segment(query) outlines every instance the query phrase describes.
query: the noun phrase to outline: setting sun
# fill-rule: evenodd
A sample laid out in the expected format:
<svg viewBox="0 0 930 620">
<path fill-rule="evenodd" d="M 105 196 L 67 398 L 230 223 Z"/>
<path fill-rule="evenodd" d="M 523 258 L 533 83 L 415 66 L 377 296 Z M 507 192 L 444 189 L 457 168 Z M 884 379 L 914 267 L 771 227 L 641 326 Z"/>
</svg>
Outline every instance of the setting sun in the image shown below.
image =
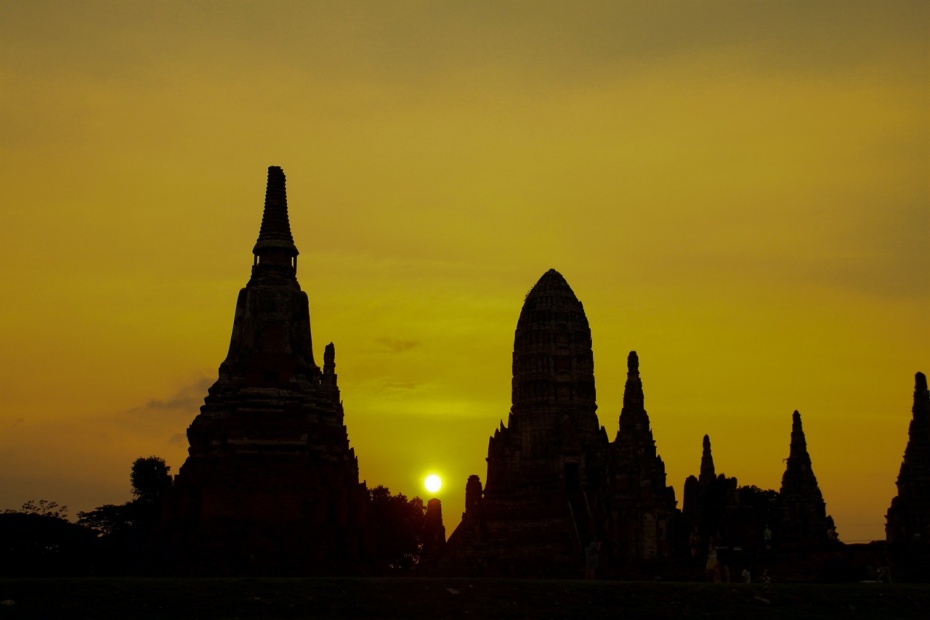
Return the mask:
<svg viewBox="0 0 930 620">
<path fill-rule="evenodd" d="M 431 493 L 435 493 L 439 491 L 442 486 L 442 480 L 438 475 L 432 474 L 427 476 L 424 482 L 425 489 Z"/>
</svg>

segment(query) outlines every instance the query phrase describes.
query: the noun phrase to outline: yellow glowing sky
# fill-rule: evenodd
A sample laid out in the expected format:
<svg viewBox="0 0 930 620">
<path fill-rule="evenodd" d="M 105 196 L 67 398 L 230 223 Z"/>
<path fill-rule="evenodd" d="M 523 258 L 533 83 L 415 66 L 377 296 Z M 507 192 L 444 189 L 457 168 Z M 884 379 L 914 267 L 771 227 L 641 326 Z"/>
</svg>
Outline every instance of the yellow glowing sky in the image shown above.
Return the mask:
<svg viewBox="0 0 930 620">
<path fill-rule="evenodd" d="M 186 454 L 185 432 L 226 354 L 237 292 L 247 281 L 260 220 L 267 165 L 285 168 L 301 286 L 309 293 L 316 359 L 333 340 L 350 436 L 367 483 L 422 497 L 425 474 L 440 473 L 447 530 L 458 524 L 468 474 L 485 476 L 487 439 L 509 409 L 513 332 L 525 293 L 549 267 L 560 270 L 585 306 L 593 334 L 600 420 L 614 438 L 629 350 L 638 350 L 655 439 L 680 503 L 684 478 L 698 472 L 702 435 L 710 434 L 717 470 L 749 484 L 778 489 L 788 449 L 792 410 L 800 409 L 816 476 L 844 541 L 880 539 L 906 441 L 915 371 L 930 372 L 930 95 L 930 3 L 921 1 L 565 2 L 56 2 L 1 0 L 0 5 L 0 254 L 3 288 L 0 314 L 0 509 L 43 497 L 79 510 L 129 500 L 129 466 L 137 456 L 160 455 L 177 471 Z"/>
</svg>

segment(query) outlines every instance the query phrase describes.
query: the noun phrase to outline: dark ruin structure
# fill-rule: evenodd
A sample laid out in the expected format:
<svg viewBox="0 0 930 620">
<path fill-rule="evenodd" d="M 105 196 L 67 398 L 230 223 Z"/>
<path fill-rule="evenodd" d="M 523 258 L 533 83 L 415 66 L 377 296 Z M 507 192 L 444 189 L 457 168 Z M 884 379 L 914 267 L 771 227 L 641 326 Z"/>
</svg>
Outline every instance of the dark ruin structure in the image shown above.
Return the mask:
<svg viewBox="0 0 930 620">
<path fill-rule="evenodd" d="M 466 487 L 466 512 L 447 544 L 445 562 L 448 570 L 531 576 L 574 574 L 583 564 L 585 545 L 601 540 L 604 559 L 649 560 L 669 555 L 670 521 L 675 511 L 674 491 L 665 485 L 664 465 L 658 456 L 645 410 L 637 356 L 631 352 L 619 436 L 612 445 L 597 418 L 591 334 L 583 306 L 560 273 L 549 269 L 526 296 L 515 331 L 513 359 L 512 404 L 507 425 L 502 422 L 489 441 L 486 485 L 483 490 L 477 474 L 470 477 Z"/>
<path fill-rule="evenodd" d="M 789 454 L 779 493 L 781 511 L 778 535 L 781 545 L 786 548 L 813 549 L 824 546 L 827 542 L 837 539 L 832 517 L 827 516 L 824 500 L 813 471 L 799 412 L 794 410 L 792 417 L 792 428 Z"/>
<path fill-rule="evenodd" d="M 426 508 L 420 569 L 428 573 L 546 577 L 580 576 L 593 549 L 600 543 L 599 570 L 612 575 L 688 575 L 714 547 L 721 564 L 726 550 L 734 567 L 772 560 L 782 551 L 796 567 L 807 552 L 827 549 L 837 536 L 812 468 L 799 412 L 793 414 L 790 450 L 779 493 L 737 485 L 737 480 L 716 472 L 709 437 L 704 435 L 700 473 L 685 480 L 683 512 L 679 510 L 651 429 L 637 352 L 629 352 L 618 433 L 612 443 L 598 420 L 591 331 L 582 305 L 561 273 L 549 269 L 526 295 L 515 329 L 512 365 L 512 402 L 509 415 L 489 437 L 485 485 L 477 474 L 468 477 L 462 521 L 446 542 L 440 500 L 430 500 Z M 358 462 L 348 440 L 332 342 L 324 348 L 322 368 L 314 362 L 308 297 L 297 282 L 297 250 L 290 230 L 283 170 L 270 166 L 262 220 L 249 281 L 238 296 L 228 352 L 196 418 L 188 428 L 189 452 L 164 505 L 159 534 L 160 550 L 168 572 L 197 575 L 343 575 L 374 566 L 376 554 L 368 488 L 359 481 Z M 930 402 L 925 375 L 918 373 L 908 442 L 886 528 L 889 546 L 930 546 Z M 691 562 L 665 562 L 691 555 Z"/>
<path fill-rule="evenodd" d="M 778 494 L 772 490 L 766 490 L 753 486 L 739 486 L 737 478 L 716 473 L 709 435 L 704 435 L 699 476 L 688 476 L 685 481 L 680 533 L 686 537 L 692 566 L 699 567 L 696 574 L 703 574 L 708 554 L 713 550 L 718 562 L 717 577 L 724 580 L 728 577 L 736 579 L 740 569 L 755 570 L 763 560 L 767 562 L 772 558 L 774 532 L 779 529 Z"/>
<path fill-rule="evenodd" d="M 290 231 L 284 173 L 280 167 L 270 167 L 260 233 L 256 243 L 250 280 L 238 295 L 229 351 L 197 417 L 188 428 L 189 455 L 176 478 L 172 494 L 164 509 L 163 528 L 164 546 L 176 571 L 209 575 L 242 574 L 320 574 L 349 571 L 368 554 L 370 543 L 366 525 L 367 487 L 359 482 L 357 459 L 349 443 L 335 367 L 335 346 L 326 345 L 321 370 L 313 358 L 308 297 L 296 281 L 298 252 Z"/>
<path fill-rule="evenodd" d="M 443 523 L 441 501 L 437 498 L 431 498 L 427 503 L 423 536 L 423 547 L 422 556 L 431 567 L 442 556 L 446 541 L 446 531 Z"/>
<path fill-rule="evenodd" d="M 690 476 L 685 480 L 682 513 L 682 527 L 688 534 L 692 555 L 701 555 L 712 541 L 717 545 L 730 538 L 724 527 L 730 519 L 726 515 L 739 505 L 737 479 L 723 474 L 717 475 L 712 453 L 709 435 L 704 435 L 702 445 L 702 453 L 699 476 Z"/>
<path fill-rule="evenodd" d="M 922 373 L 916 373 L 911 422 L 908 431 L 908 440 L 896 484 L 898 492 L 892 501 L 886 517 L 886 541 L 893 544 L 901 543 L 930 545 L 930 397 L 926 376 Z"/>
<path fill-rule="evenodd" d="M 600 542 L 600 569 L 612 575 L 695 575 L 712 549 L 723 572 L 714 578 L 729 579 L 730 569 L 748 572 L 762 562 L 772 566 L 784 551 L 796 567 L 795 578 L 809 580 L 825 573 L 819 551 L 836 550 L 836 533 L 812 469 L 799 413 L 794 412 L 790 453 L 779 492 L 746 486 L 716 471 L 709 436 L 704 436 L 699 476 L 686 479 L 683 511 L 677 510 L 674 489 L 666 484 L 665 466 L 657 450 L 646 408 L 638 354 L 630 351 L 617 437 L 610 443 L 597 418 L 590 329 L 581 303 L 558 271 L 546 272 L 526 296 L 514 334 L 512 404 L 506 425 L 502 421 L 489 441 L 485 487 L 477 475 L 470 476 L 466 485 L 465 512 L 447 544 L 440 564 L 447 573 L 480 575 L 549 576 L 579 575 L 590 543 Z"/>
<path fill-rule="evenodd" d="M 628 370 L 617 436 L 610 447 L 608 490 L 609 503 L 608 526 L 608 541 L 616 559 L 627 562 L 671 557 L 672 552 L 673 534 L 672 530 L 677 513 L 674 489 L 666 484 L 665 464 L 658 454 L 644 403 L 644 393 L 639 371 L 639 360 L 635 351 L 628 354 Z"/>
<path fill-rule="evenodd" d="M 915 377 L 912 416 L 908 431 L 908 440 L 896 483 L 898 492 L 892 500 L 886 516 L 886 539 L 904 578 L 924 580 L 930 579 L 930 393 L 925 375 L 919 371 Z"/>
<path fill-rule="evenodd" d="M 594 534 L 604 511 L 604 482 L 606 474 L 607 438 L 597 419 L 590 328 L 582 306 L 560 273 L 552 269 L 543 275 L 526 297 L 516 328 L 513 358 L 512 406 L 506 427 L 502 422 L 489 441 L 487 477 L 482 496 L 477 476 L 470 478 L 466 493 L 466 514 L 446 546 L 449 561 L 473 560 L 495 572 L 523 574 L 556 573 L 578 566 L 584 544 Z"/>
</svg>

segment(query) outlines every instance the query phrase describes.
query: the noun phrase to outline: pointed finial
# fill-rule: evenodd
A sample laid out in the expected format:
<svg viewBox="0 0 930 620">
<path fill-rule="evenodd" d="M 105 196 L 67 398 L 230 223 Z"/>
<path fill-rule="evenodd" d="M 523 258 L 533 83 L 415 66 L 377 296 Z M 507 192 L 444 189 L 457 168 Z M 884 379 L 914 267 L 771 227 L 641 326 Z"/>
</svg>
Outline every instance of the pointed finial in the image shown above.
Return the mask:
<svg viewBox="0 0 930 620">
<path fill-rule="evenodd" d="M 268 176 L 264 208 L 260 233 L 257 241 L 253 249 L 253 254 L 260 255 L 265 251 L 274 249 L 281 250 L 288 256 L 297 256 L 298 252 L 293 240 L 290 229 L 287 207 L 286 188 L 286 180 L 283 170 L 277 166 L 269 166 L 268 171 Z"/>
<path fill-rule="evenodd" d="M 915 376 L 915 386 L 912 411 L 913 415 L 913 420 L 923 425 L 930 423 L 930 392 L 928 389 L 927 379 L 923 372 L 917 372 Z"/>
<path fill-rule="evenodd" d="M 917 372 L 915 376 L 915 394 L 922 394 L 928 392 L 928 385 L 926 376 L 921 372 Z"/>
<path fill-rule="evenodd" d="M 699 481 L 703 483 L 713 481 L 716 477 L 715 468 L 712 455 L 709 435 L 705 434 L 703 438 L 703 448 Z"/>
<path fill-rule="evenodd" d="M 810 458 L 807 451 L 806 438 L 802 426 L 800 413 L 796 409 L 792 416 L 792 427 L 789 458 L 789 465 L 793 462 L 810 464 Z"/>
<path fill-rule="evenodd" d="M 636 351 L 631 351 L 628 355 L 628 373 L 625 384 L 623 398 L 623 406 L 621 410 L 620 423 L 620 429 L 624 429 L 624 413 L 627 413 L 626 424 L 634 424 L 633 418 L 641 419 L 640 423 L 644 421 L 647 426 L 649 417 L 645 416 L 643 387 L 639 371 L 639 360 Z"/>
<path fill-rule="evenodd" d="M 794 440 L 795 436 L 799 436 L 802 442 L 804 441 L 804 435 L 801 421 L 801 417 L 799 411 L 795 410 L 792 415 L 792 439 Z"/>
<path fill-rule="evenodd" d="M 325 346 L 323 358 L 324 362 L 323 369 L 323 373 L 327 375 L 333 374 L 335 370 L 335 349 L 334 344 L 331 342 Z"/>
<path fill-rule="evenodd" d="M 783 539 L 813 542 L 826 540 L 827 525 L 824 500 L 813 471 L 811 459 L 807 449 L 805 436 L 802 428 L 800 412 L 794 411 L 792 417 L 792 428 L 789 454 L 786 464 L 779 493 L 781 498 Z"/>
</svg>

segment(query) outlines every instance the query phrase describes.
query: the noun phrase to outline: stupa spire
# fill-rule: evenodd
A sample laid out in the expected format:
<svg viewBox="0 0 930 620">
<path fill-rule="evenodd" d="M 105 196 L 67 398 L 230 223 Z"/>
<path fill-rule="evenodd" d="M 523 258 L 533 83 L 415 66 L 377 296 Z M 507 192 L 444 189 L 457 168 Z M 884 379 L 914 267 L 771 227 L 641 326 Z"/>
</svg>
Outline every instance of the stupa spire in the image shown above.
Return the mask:
<svg viewBox="0 0 930 620">
<path fill-rule="evenodd" d="M 664 463 L 657 452 L 649 418 L 644 406 L 644 390 L 639 368 L 639 360 L 636 351 L 629 351 L 627 363 L 628 369 L 616 439 L 611 445 L 612 457 L 610 467 L 611 504 L 610 511 L 619 516 L 611 534 L 611 542 L 618 556 L 628 560 L 667 557 L 670 543 L 663 530 L 668 527 L 676 504 L 673 488 L 666 486 L 666 475 Z M 645 514 L 654 515 L 650 525 L 643 519 Z"/>
<path fill-rule="evenodd" d="M 711 445 L 709 436 L 705 434 L 703 438 L 703 448 L 700 471 L 699 482 L 704 483 L 710 482 L 716 479 L 715 467 L 711 450 Z"/>
<path fill-rule="evenodd" d="M 810 456 L 807 450 L 805 434 L 802 427 L 800 414 L 797 410 L 792 413 L 792 428 L 788 464 L 790 468 L 793 464 L 795 468 L 804 466 L 809 469 L 811 466 Z"/>
<path fill-rule="evenodd" d="M 783 535 L 787 541 L 805 543 L 819 543 L 827 540 L 827 519 L 824 500 L 813 471 L 799 412 L 794 410 L 792 417 L 792 428 L 789 455 L 782 481 L 780 492 L 782 507 L 782 526 L 785 531 Z"/>
<path fill-rule="evenodd" d="M 887 514 L 886 532 L 888 542 L 893 543 L 913 544 L 920 543 L 924 545 L 930 543 L 930 393 L 925 375 L 919 371 L 915 376 L 915 383 L 912 412 L 913 416 L 908 428 L 908 440 L 896 483 L 898 491 Z"/>
<path fill-rule="evenodd" d="M 644 396 L 642 382 L 640 377 L 638 356 L 636 351 L 631 351 L 628 355 L 628 373 L 624 391 L 623 404 L 623 410 L 638 411 L 644 408 Z"/>
<path fill-rule="evenodd" d="M 633 451 L 639 453 L 644 446 L 648 453 L 654 455 L 655 449 L 648 415 L 644 406 L 644 391 L 639 369 L 639 361 L 636 351 L 630 351 L 628 355 L 628 369 L 623 396 L 623 405 L 619 416 L 617 441 L 621 443 L 640 446 Z"/>
<path fill-rule="evenodd" d="M 287 207 L 286 186 L 286 177 L 281 167 L 271 165 L 268 169 L 268 176 L 262 222 L 258 239 L 253 249 L 253 253 L 260 258 L 270 254 L 282 254 L 288 257 L 295 257 L 299 254 L 291 234 Z"/>
<path fill-rule="evenodd" d="M 282 575 L 346 572 L 373 557 L 367 520 L 368 490 L 358 479 L 358 461 L 349 442 L 335 369 L 335 347 L 331 344 L 325 348 L 323 373 L 314 363 L 308 297 L 296 281 L 296 251 L 289 227 L 284 174 L 280 167 L 270 167 L 260 235 L 254 249 L 255 261 L 248 283 L 238 293 L 228 352 L 198 414 L 188 428 L 189 455 L 174 482 L 161 525 L 166 551 L 163 556 L 186 573 L 208 575 Z"/>
<path fill-rule="evenodd" d="M 928 392 L 928 384 L 926 376 L 921 372 L 917 372 L 915 376 L 915 382 L 914 399 L 912 411 L 913 415 L 913 423 L 919 427 L 923 427 L 922 431 L 930 431 L 927 426 L 930 421 L 930 392 Z"/>
</svg>

